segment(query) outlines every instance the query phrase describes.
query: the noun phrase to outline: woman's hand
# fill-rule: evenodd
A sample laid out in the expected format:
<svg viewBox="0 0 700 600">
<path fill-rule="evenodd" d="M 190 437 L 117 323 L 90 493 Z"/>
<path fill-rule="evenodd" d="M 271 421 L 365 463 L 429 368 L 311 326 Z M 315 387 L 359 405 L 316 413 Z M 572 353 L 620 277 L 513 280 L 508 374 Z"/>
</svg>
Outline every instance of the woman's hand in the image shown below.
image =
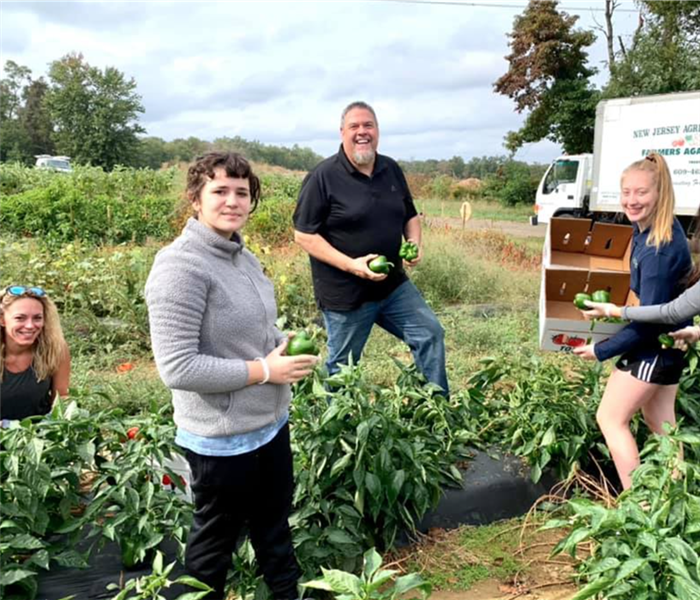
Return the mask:
<svg viewBox="0 0 700 600">
<path fill-rule="evenodd" d="M 573 353 L 578 356 L 584 359 L 589 360 L 596 360 L 597 356 L 596 358 L 594 351 L 594 344 L 588 344 L 578 348 L 574 348 Z"/>
<path fill-rule="evenodd" d="M 621 318 L 621 308 L 612 303 L 604 303 L 589 301 L 585 301 L 585 305 L 589 307 L 591 310 L 581 311 L 586 319 L 610 317 Z"/>
<path fill-rule="evenodd" d="M 694 344 L 700 340 L 700 326 L 689 326 L 668 334 L 675 339 L 674 348 L 686 351 L 690 345 Z"/>
<path fill-rule="evenodd" d="M 277 384 L 286 384 L 295 383 L 312 372 L 313 368 L 318 362 L 319 358 L 313 355 L 306 355 L 288 356 L 284 354 L 289 340 L 285 340 L 266 356 L 266 360 L 270 373 L 269 382 Z"/>
</svg>

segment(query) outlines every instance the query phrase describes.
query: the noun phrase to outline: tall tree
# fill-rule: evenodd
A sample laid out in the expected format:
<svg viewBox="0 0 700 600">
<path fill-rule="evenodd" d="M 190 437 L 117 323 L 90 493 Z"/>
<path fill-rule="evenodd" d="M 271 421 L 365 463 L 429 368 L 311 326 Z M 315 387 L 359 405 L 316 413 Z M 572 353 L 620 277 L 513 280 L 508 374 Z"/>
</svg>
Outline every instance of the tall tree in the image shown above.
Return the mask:
<svg viewBox="0 0 700 600">
<path fill-rule="evenodd" d="M 635 34 L 630 48 L 622 51 L 611 70 L 611 78 L 603 93 L 608 98 L 687 91 L 700 89 L 700 2 L 663 2 L 656 0 L 644 0 L 638 2 L 641 12 L 641 25 Z"/>
<path fill-rule="evenodd" d="M 30 142 L 20 122 L 20 116 L 22 105 L 22 94 L 25 87 L 31 83 L 31 70 L 8 59 L 4 67 L 5 76 L 0 82 L 0 161 L 18 161 L 29 162 L 31 158 Z"/>
<path fill-rule="evenodd" d="M 515 18 L 513 31 L 509 34 L 511 53 L 506 57 L 509 63 L 509 71 L 494 83 L 494 90 L 514 100 L 517 112 L 529 111 L 523 127 L 516 132 L 510 132 L 506 137 L 506 146 L 512 153 L 525 143 L 548 139 L 561 144 L 566 152 L 573 153 L 592 150 L 595 113 L 598 93 L 589 81 L 596 70 L 587 66 L 587 48 L 596 40 L 593 32 L 574 29 L 578 17 L 557 10 L 558 0 L 531 0 L 523 13 Z"/>
<path fill-rule="evenodd" d="M 20 110 L 19 115 L 20 124 L 27 137 L 31 154 L 54 154 L 55 149 L 52 137 L 53 127 L 50 114 L 45 102 L 48 89 L 48 85 L 42 77 L 31 82 L 23 91 L 23 105 Z"/>
<path fill-rule="evenodd" d="M 136 84 L 133 78 L 127 80 L 123 74 L 114 67 L 106 67 L 103 71 L 86 63 L 81 54 L 70 54 L 50 64 L 49 75 L 51 86 L 47 94 L 47 102 L 55 128 L 55 139 L 57 150 L 72 157 L 77 163 L 89 163 L 110 169 L 119 164 L 131 164 L 137 159 L 139 143 L 137 134 L 145 131 L 138 123 L 138 113 L 144 112 L 140 97 L 136 92 Z"/>
</svg>

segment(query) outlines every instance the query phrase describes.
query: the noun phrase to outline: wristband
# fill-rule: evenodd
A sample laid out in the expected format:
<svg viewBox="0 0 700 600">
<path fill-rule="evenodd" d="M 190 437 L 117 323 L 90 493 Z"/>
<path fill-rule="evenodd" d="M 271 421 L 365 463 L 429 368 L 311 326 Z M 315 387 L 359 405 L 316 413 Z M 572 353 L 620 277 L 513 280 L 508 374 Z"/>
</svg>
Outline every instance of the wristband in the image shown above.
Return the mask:
<svg viewBox="0 0 700 600">
<path fill-rule="evenodd" d="M 262 366 L 263 370 L 264 376 L 262 381 L 258 382 L 258 385 L 266 384 L 270 378 L 270 370 L 267 362 L 265 358 L 261 357 L 258 357 L 253 360 L 260 362 Z"/>
</svg>

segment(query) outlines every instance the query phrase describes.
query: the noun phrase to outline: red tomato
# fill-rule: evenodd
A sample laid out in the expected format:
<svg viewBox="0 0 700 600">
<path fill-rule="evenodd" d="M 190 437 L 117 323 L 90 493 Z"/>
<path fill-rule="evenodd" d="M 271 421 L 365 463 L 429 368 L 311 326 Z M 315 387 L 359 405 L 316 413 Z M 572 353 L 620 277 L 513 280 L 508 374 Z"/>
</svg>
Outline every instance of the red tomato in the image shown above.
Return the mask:
<svg viewBox="0 0 700 600">
<path fill-rule="evenodd" d="M 586 345 L 586 339 L 577 337 L 573 337 L 568 339 L 566 343 L 568 346 L 576 348 L 577 347 L 581 347 L 585 345 Z"/>
<path fill-rule="evenodd" d="M 162 478 L 162 484 L 166 486 L 172 485 L 173 482 L 168 474 L 164 474 Z"/>
<path fill-rule="evenodd" d="M 134 426 L 127 430 L 127 435 L 128 439 L 135 439 L 139 431 L 139 427 L 138 426 Z"/>
<path fill-rule="evenodd" d="M 552 342 L 556 345 L 563 345 L 567 344 L 568 336 L 565 334 L 559 334 L 552 337 Z"/>
</svg>

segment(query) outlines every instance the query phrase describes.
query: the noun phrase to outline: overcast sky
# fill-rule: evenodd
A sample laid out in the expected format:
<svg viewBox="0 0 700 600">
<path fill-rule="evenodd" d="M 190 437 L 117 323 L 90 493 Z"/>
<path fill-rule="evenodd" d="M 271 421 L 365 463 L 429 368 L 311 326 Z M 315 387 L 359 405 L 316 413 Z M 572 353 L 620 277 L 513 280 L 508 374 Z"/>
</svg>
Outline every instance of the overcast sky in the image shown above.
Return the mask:
<svg viewBox="0 0 700 600">
<path fill-rule="evenodd" d="M 348 103 L 359 98 L 372 104 L 378 113 L 381 135 L 380 152 L 401 159 L 448 158 L 506 154 L 502 146 L 505 133 L 519 127 L 524 117 L 514 112 L 512 100 L 494 93 L 491 84 L 507 70 L 508 38 L 514 19 L 528 3 L 524 0 L 465 2 L 458 4 L 377 0 L 365 2 L 232 1 L 166 2 L 41 2 L 0 0 L 0 58 L 30 67 L 35 78 L 46 74 L 49 63 L 71 52 L 81 52 L 90 66 L 113 66 L 136 81 L 146 112 L 139 117 L 148 134 L 168 139 L 193 136 L 203 139 L 237 135 L 269 144 L 306 146 L 325 156 L 337 151 L 340 110 Z M 588 28 L 603 20 L 603 0 L 562 0 L 559 7 L 580 17 L 579 26 Z M 543 142 L 522 149 L 516 157 L 529 162 L 548 162 L 561 151 L 555 144 Z M 616 18 L 617 33 L 627 35 L 633 31 L 637 18 L 632 0 L 624 1 Z M 604 38 L 601 34 L 591 51 L 591 63 L 600 68 L 599 82 L 607 79 Z"/>
</svg>

